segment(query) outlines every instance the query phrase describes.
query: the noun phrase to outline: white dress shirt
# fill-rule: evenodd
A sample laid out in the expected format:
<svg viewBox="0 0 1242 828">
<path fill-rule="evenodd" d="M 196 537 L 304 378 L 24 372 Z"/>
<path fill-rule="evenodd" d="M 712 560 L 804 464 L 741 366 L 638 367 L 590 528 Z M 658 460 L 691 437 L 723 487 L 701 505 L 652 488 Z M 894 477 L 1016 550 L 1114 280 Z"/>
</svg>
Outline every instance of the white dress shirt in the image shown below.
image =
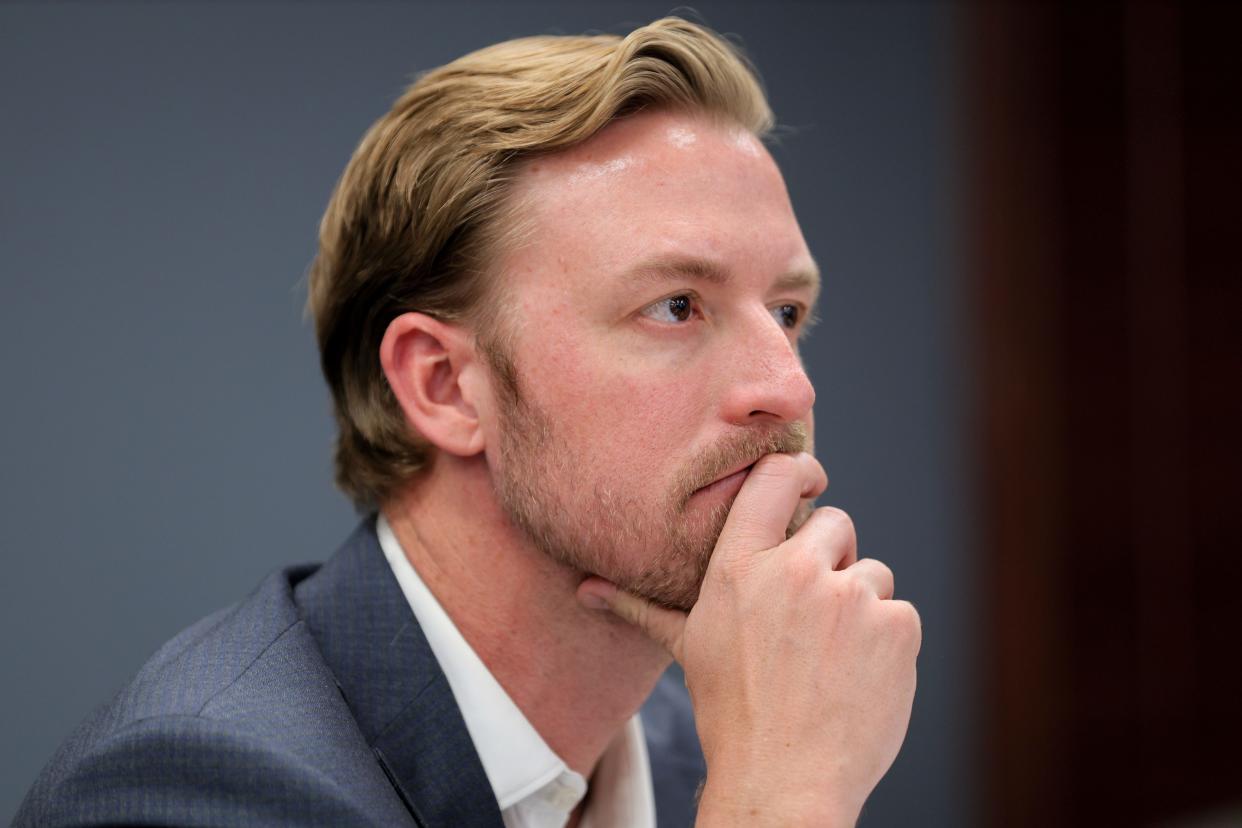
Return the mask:
<svg viewBox="0 0 1242 828">
<path fill-rule="evenodd" d="M 479 658 L 410 563 L 385 517 L 381 513 L 377 520 L 377 537 L 393 572 L 449 684 L 499 806 L 506 828 L 562 828 L 587 792 L 587 781 L 555 754 Z M 641 720 L 635 714 L 606 749 L 592 777 L 591 793 L 580 822 L 580 828 L 655 828 L 655 811 L 650 766 Z"/>
</svg>

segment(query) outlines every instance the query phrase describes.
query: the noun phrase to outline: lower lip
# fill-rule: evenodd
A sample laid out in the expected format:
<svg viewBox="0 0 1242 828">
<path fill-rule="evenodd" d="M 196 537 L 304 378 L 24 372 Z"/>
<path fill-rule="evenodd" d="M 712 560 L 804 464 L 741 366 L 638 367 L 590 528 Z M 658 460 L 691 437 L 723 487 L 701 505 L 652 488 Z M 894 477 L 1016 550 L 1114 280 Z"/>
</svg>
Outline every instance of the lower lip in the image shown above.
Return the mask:
<svg viewBox="0 0 1242 828">
<path fill-rule="evenodd" d="M 737 494 L 744 482 L 751 468 L 747 467 L 726 477 L 720 479 L 698 490 L 695 495 L 719 496 L 730 498 Z"/>
</svg>

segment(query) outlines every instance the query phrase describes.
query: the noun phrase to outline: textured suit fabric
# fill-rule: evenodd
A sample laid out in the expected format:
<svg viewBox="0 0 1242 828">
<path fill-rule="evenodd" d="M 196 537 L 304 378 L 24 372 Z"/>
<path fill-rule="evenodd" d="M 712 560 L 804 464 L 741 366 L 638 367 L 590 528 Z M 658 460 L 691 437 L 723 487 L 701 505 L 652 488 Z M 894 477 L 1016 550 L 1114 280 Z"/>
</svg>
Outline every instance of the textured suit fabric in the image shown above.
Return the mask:
<svg viewBox="0 0 1242 828">
<path fill-rule="evenodd" d="M 373 518 L 364 522 L 325 565 L 291 567 L 268 576 L 246 600 L 198 622 L 164 645 L 117 696 L 83 723 L 50 761 L 18 810 L 15 826 L 135 824 L 182 825 L 405 825 L 503 828 L 499 809 L 448 685 L 378 545 Z M 692 824 L 696 789 L 705 772 L 685 690 L 677 672 L 664 675 L 642 711 L 651 759 L 659 828 Z"/>
</svg>

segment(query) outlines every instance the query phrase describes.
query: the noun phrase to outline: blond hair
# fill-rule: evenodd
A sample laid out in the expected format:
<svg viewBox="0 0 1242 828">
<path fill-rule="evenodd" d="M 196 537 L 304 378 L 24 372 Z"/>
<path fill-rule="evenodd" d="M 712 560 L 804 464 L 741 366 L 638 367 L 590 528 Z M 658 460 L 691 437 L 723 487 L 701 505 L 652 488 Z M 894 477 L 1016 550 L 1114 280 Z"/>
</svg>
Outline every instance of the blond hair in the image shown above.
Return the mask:
<svg viewBox="0 0 1242 828">
<path fill-rule="evenodd" d="M 772 116 L 756 76 L 745 58 L 728 42 L 701 26 L 670 16 L 624 36 L 540 36 L 507 41 L 476 51 L 420 76 L 364 136 L 337 185 L 321 222 L 318 254 L 310 270 L 308 310 L 314 318 L 323 372 L 332 393 L 339 432 L 335 458 L 336 482 L 361 511 L 375 508 L 428 464 L 432 447 L 408 425 L 384 376 L 378 349 L 390 321 L 404 312 L 417 311 L 448 321 L 467 321 L 480 331 L 498 308 L 485 274 L 513 218 L 506 214 L 506 195 L 519 163 L 533 155 L 565 148 L 588 139 L 613 120 L 646 108 L 680 109 L 722 117 L 762 136 L 772 127 Z"/>
</svg>

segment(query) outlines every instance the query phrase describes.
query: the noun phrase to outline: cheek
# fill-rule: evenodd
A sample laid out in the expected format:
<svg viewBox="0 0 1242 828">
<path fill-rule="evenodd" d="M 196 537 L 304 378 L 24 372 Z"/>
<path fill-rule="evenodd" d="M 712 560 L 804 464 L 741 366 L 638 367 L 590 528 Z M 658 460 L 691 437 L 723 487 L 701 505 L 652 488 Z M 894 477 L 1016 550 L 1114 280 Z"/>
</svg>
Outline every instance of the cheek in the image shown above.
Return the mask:
<svg viewBox="0 0 1242 828">
<path fill-rule="evenodd" d="M 684 372 L 646 366 L 621 356 L 562 346 L 545 362 L 552 370 L 541 376 L 539 399 L 567 437 L 579 450 L 588 452 L 599 469 L 628 477 L 631 472 L 653 480 L 672 476 L 683 467 L 705 423 L 707 412 L 707 383 L 692 383 Z"/>
</svg>

